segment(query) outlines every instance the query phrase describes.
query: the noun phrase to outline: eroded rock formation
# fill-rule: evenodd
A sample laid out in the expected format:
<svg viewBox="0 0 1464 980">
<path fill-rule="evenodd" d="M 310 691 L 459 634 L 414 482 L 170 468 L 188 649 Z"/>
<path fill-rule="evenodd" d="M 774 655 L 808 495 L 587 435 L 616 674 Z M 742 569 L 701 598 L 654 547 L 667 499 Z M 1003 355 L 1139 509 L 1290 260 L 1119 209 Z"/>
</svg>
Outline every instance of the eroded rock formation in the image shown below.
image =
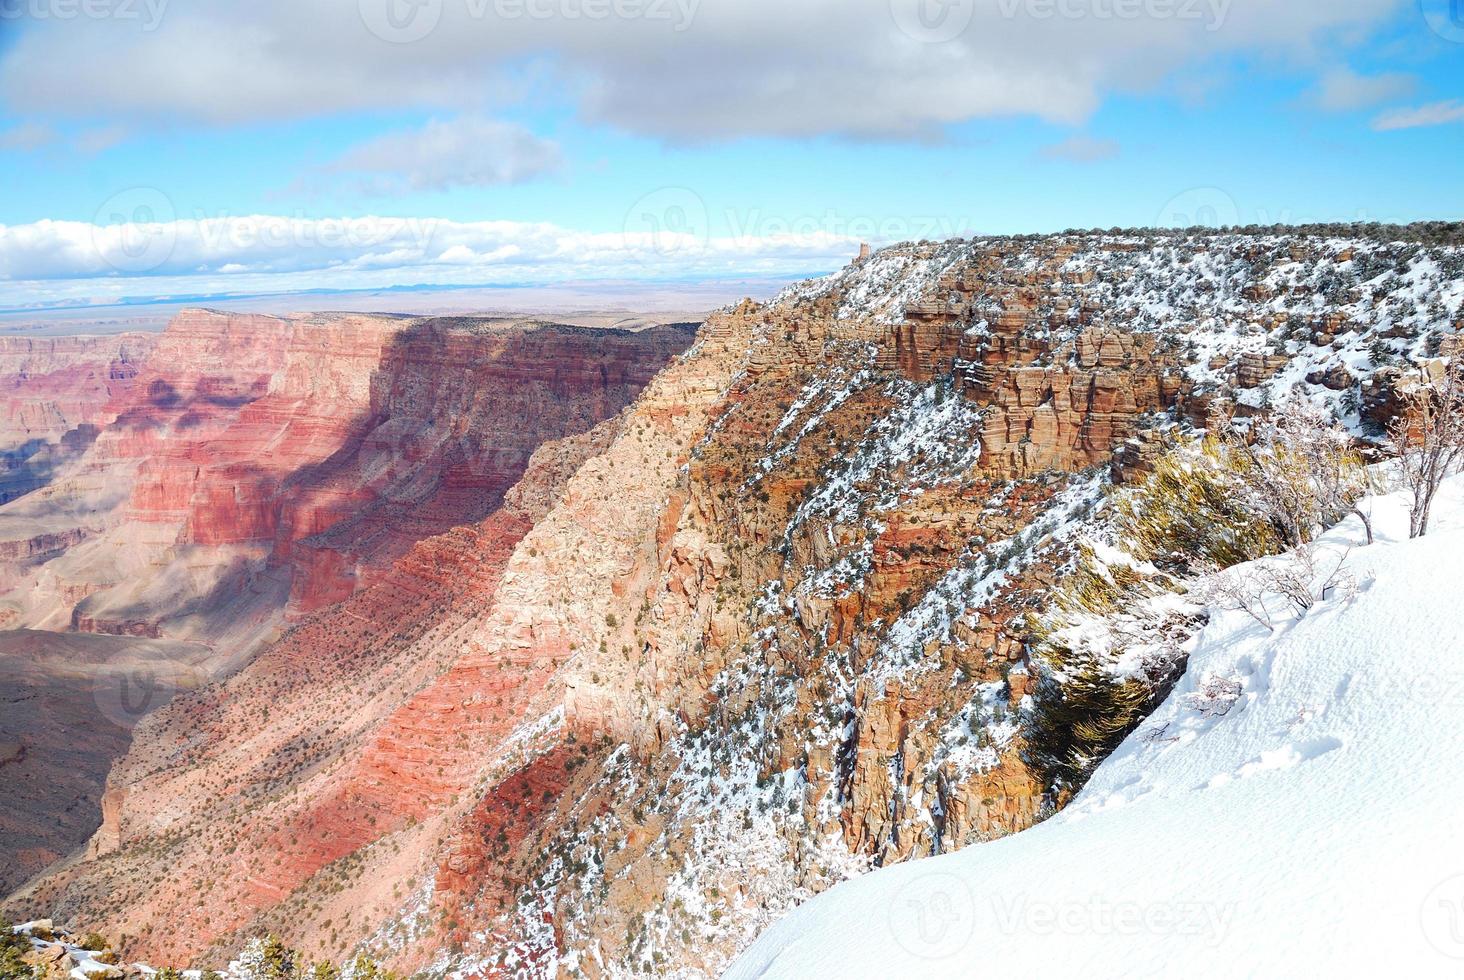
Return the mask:
<svg viewBox="0 0 1464 980">
<path fill-rule="evenodd" d="M 692 339 L 687 327 L 601 330 L 537 322 L 359 316 L 264 317 L 193 311 L 182 313 L 160 337 L 87 342 L 16 360 L 11 407 L 19 438 L 65 447 L 76 431 L 90 431 L 83 447 L 0 511 L 0 606 L 7 625 L 116 636 L 120 642 L 66 647 L 100 655 L 81 658 L 44 691 L 70 729 L 77 753 L 60 743 L 54 730 L 9 711 L 0 723 L 0 740 L 26 753 L 26 779 L 56 781 L 59 766 L 77 757 L 87 764 L 56 793 L 43 786 L 26 796 L 74 813 L 40 848 L 16 826 L 3 845 L 55 859 L 91 835 L 103 778 L 142 713 L 166 698 L 120 713 L 103 710 L 115 687 L 159 680 L 128 659 L 134 649 L 185 651 L 186 686 L 195 687 L 248 663 L 255 650 L 276 640 L 268 663 L 305 662 L 286 682 L 306 683 L 318 658 L 346 657 L 326 631 L 338 628 L 350 639 L 368 622 L 388 639 L 435 624 L 451 589 L 491 592 L 500 566 L 534 514 L 547 506 L 539 485 L 553 486 L 654 374 Z M 104 823 L 92 850 L 103 854 L 124 835 L 131 771 L 101 801 Z M 392 684 L 389 703 L 396 709 L 441 655 L 434 653 Z M 232 733 L 259 774 L 281 764 L 273 754 L 253 756 L 250 718 Z M 373 598 L 349 605 L 323 626 L 308 615 L 366 589 Z M 20 794 L 0 814 L 7 824 L 37 819 Z M 506 496 L 533 461 L 535 475 L 507 509 Z M 328 670 L 326 682 L 310 696 L 342 703 Z M 256 707 L 263 715 L 282 710 L 268 698 Z M 275 887 L 281 895 L 299 882 L 288 878 Z M 33 872 L 47 861 L 22 862 Z"/>
</svg>

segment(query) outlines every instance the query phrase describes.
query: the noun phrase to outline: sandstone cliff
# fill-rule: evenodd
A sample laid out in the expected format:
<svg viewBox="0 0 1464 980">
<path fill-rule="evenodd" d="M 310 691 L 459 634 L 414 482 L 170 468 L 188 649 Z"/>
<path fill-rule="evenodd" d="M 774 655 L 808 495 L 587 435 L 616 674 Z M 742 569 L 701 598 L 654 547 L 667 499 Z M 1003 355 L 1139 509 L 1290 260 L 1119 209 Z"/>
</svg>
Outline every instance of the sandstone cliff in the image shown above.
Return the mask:
<svg viewBox="0 0 1464 980">
<path fill-rule="evenodd" d="M 87 765 L 79 773 L 64 771 L 71 756 L 52 728 L 17 711 L 0 718 L 0 741 L 26 751 L 26 784 L 0 802 L 0 846 L 41 853 L 19 829 L 46 806 L 76 812 L 46 844 L 52 860 L 91 835 L 102 779 L 135 722 L 174 692 L 232 672 L 283 633 L 272 658 L 332 658 L 339 641 L 308 615 L 368 588 L 373 598 L 342 610 L 332 624 L 378 623 L 388 639 L 438 623 L 445 588 L 491 589 L 496 566 L 528 525 L 506 502 L 508 492 L 538 459 L 535 481 L 552 483 L 661 367 L 692 340 L 689 328 L 589 329 L 545 322 L 343 315 L 272 317 L 189 311 L 155 339 L 84 341 L 15 356 L 12 407 L 20 438 L 38 440 L 69 426 L 54 444 L 65 447 L 77 430 L 91 431 L 66 463 L 0 509 L 0 611 L 6 625 L 118 636 L 77 650 L 114 652 L 117 663 L 84 658 L 46 682 L 55 717 L 66 717 Z M 440 655 L 435 653 L 396 678 L 383 702 L 397 708 Z M 101 804 L 107 840 L 134 775 L 127 770 Z M 254 772 L 268 772 L 279 760 L 252 752 L 251 719 L 232 732 Z M 140 664 L 127 659 L 134 649 L 187 651 L 177 662 Z M 331 679 L 307 696 L 344 702 Z M 26 871 L 39 870 L 45 860 L 26 859 Z M 57 787 L 76 791 L 57 804 Z M 267 697 L 260 711 L 283 710 Z M 301 695 L 308 677 L 294 676 Z"/>
</svg>

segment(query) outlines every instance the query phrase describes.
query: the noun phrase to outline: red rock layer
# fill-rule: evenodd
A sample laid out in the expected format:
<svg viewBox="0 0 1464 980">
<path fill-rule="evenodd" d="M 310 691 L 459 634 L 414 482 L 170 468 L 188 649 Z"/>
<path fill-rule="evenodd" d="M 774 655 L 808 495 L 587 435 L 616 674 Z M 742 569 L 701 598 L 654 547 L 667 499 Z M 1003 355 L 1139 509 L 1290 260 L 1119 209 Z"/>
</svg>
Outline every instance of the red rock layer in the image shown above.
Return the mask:
<svg viewBox="0 0 1464 980">
<path fill-rule="evenodd" d="M 278 580 L 291 580 L 294 611 L 306 612 L 346 597 L 422 539 L 491 514 L 541 442 L 587 429 L 620 409 L 689 337 L 673 327 L 631 332 L 497 321 L 344 315 L 280 318 L 196 310 L 175 317 L 129 385 L 110 388 L 105 412 L 114 417 L 87 450 L 71 483 L 50 488 L 52 509 L 85 511 L 87 525 L 27 546 L 14 542 L 8 550 L 29 560 L 54 556 L 42 546 L 105 535 L 109 554 L 135 556 L 128 565 L 64 557 L 44 570 L 20 565 L 4 575 L 24 590 L 20 623 L 161 636 L 183 636 L 240 648 L 268 632 L 268 609 L 278 601 L 261 594 L 243 611 L 230 598 L 240 592 L 272 593 Z M 29 534 L 32 526 L 15 513 L 17 534 Z M 248 635 L 239 635 L 234 620 L 248 620 Z"/>
<path fill-rule="evenodd" d="M 45 485 L 63 462 L 80 454 L 113 417 L 110 407 L 128 400 L 140 367 L 157 341 L 156 335 L 123 334 L 114 336 L 34 338 L 0 337 L 0 466 L 0 505 Z"/>
<path fill-rule="evenodd" d="M 482 629 L 515 546 L 586 456 L 603 449 L 613 433 L 613 415 L 690 335 L 677 327 L 629 333 L 542 326 L 514 331 L 482 331 L 444 323 L 401 344 L 372 386 L 374 424 L 328 462 L 281 484 L 293 496 L 280 527 L 300 530 L 349 492 L 358 495 L 344 529 L 311 538 L 309 555 L 365 556 L 376 566 L 345 601 L 310 614 L 230 681 L 147 719 L 140 747 L 115 771 L 93 852 L 113 869 L 153 858 L 127 847 L 176 818 L 181 798 L 203 804 L 188 815 L 181 887 L 134 894 L 127 873 L 72 884 L 65 900 L 86 906 L 106 893 L 127 918 L 117 927 L 131 935 L 148 935 L 150 925 L 171 918 L 188 923 L 186 940 L 159 933 L 148 939 L 162 955 L 203 939 L 237 940 L 234 931 L 279 917 L 390 835 L 419 832 L 467 799 L 482 762 L 459 751 L 468 744 L 496 752 L 527 715 L 570 651 L 565 642 L 542 644 L 534 622 Z M 228 848 L 230 894 L 223 904 L 198 903 L 199 875 L 214 876 L 223 828 L 240 843 Z M 488 511 L 480 520 L 411 543 L 413 534 Z M 280 532 L 275 544 L 288 555 L 294 535 Z M 504 482 L 525 474 L 509 493 Z"/>
</svg>

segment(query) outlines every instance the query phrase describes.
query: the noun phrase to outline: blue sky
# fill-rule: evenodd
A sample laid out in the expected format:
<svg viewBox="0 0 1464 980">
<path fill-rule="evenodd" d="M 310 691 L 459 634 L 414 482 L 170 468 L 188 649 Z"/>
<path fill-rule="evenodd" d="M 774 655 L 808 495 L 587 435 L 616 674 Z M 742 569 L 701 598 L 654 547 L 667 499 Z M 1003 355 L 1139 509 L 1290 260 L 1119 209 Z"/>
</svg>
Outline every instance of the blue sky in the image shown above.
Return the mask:
<svg viewBox="0 0 1464 980">
<path fill-rule="evenodd" d="M 0 200 L 0 308 L 152 295 L 394 285 L 798 274 L 836 267 L 859 241 L 1125 224 L 1464 218 L 1464 0 L 725 0 L 263 0 L 246 6 L 214 0 L 0 0 L 0 160 L 8 190 Z"/>
</svg>

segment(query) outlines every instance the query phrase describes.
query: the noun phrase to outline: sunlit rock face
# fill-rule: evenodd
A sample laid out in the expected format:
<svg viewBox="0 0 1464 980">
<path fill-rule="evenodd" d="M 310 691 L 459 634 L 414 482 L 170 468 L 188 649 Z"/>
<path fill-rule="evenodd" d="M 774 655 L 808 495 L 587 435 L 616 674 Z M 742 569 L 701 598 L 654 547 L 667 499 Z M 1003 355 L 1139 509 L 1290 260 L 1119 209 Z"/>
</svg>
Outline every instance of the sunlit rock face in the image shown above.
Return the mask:
<svg viewBox="0 0 1464 980">
<path fill-rule="evenodd" d="M 160 336 L 12 342 L 0 348 L 0 370 L 7 371 L 11 500 L 0 507 L 0 609 L 11 647 L 0 665 L 36 689 L 25 703 L 51 706 L 36 716 L 8 710 L 0 725 L 7 775 L 18 780 L 0 808 L 0 841 L 22 858 L 5 891 L 88 839 L 102 816 L 101 841 L 116 833 L 124 789 L 102 795 L 102 781 L 137 721 L 176 694 L 237 670 L 313 614 L 360 591 L 373 591 L 364 615 L 398 629 L 437 608 L 431 591 L 488 581 L 526 525 L 504 502 L 536 456 L 550 483 L 668 360 L 692 341 L 692 326 L 619 330 L 476 318 L 434 319 L 350 315 L 295 317 L 242 316 L 201 310 L 181 313 Z M 71 813 L 50 836 L 26 829 L 51 812 Z M 60 647 L 28 628 L 60 632 Z M 334 657 L 330 643 L 314 642 L 317 656 Z"/>
<path fill-rule="evenodd" d="M 1 614 L 14 626 L 203 640 L 236 657 L 272 635 L 283 613 L 302 614 L 349 595 L 422 539 L 492 514 L 542 441 L 587 430 L 620 410 L 669 356 L 690 341 L 679 327 L 627 332 L 499 321 L 347 315 L 276 317 L 195 310 L 182 313 L 156 338 L 108 341 L 109 362 L 96 355 L 84 366 L 92 388 L 75 379 L 76 368 L 33 379 L 8 409 L 75 457 L 0 511 Z M 16 368 L 35 374 L 34 357 Z"/>
</svg>

